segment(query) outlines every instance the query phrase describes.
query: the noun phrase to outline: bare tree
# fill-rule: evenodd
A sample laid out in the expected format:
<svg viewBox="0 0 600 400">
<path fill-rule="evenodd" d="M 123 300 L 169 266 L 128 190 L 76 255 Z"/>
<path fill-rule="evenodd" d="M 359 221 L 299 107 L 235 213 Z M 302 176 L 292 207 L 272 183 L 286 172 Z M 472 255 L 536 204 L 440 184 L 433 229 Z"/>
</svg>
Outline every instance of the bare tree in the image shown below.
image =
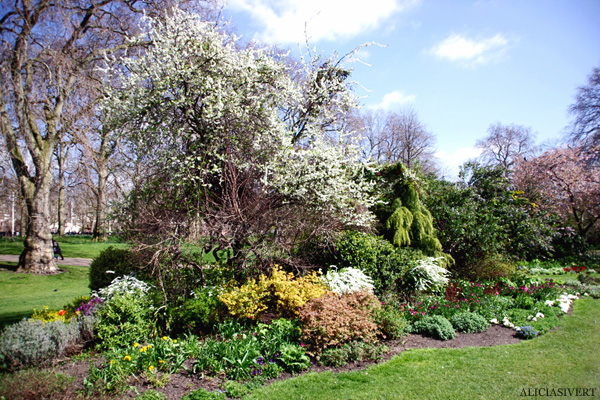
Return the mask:
<svg viewBox="0 0 600 400">
<path fill-rule="evenodd" d="M 34 273 L 54 273 L 58 271 L 53 257 L 51 243 L 49 193 L 53 182 L 52 161 L 54 151 L 70 128 L 66 114 L 75 115 L 78 108 L 89 106 L 80 103 L 74 93 L 76 88 L 93 83 L 88 79 L 96 64 L 102 60 L 105 52 L 123 46 L 125 36 L 135 28 L 142 10 L 152 10 L 158 2 L 129 0 L 109 0 L 91 1 L 65 0 L 58 2 L 47 0 L 3 2 L 4 15 L 0 15 L 0 74 L 4 83 L 0 88 L 0 127 L 26 204 L 29 217 L 24 249 L 19 262 L 21 270 Z M 31 160 L 30 165 L 26 161 L 26 154 Z"/>
<path fill-rule="evenodd" d="M 489 135 L 485 138 L 477 141 L 476 146 L 483 150 L 481 156 L 481 163 L 489 165 L 500 165 L 505 168 L 507 176 L 516 162 L 528 156 L 533 156 L 535 152 L 535 137 L 530 128 L 518 125 L 502 125 L 501 123 L 491 124 L 488 130 Z"/>
<path fill-rule="evenodd" d="M 588 78 L 588 84 L 585 86 L 580 86 L 575 97 L 575 103 L 569 107 L 569 112 L 574 118 L 569 135 L 573 142 L 588 148 L 596 147 L 600 142 L 600 68 L 598 67 L 593 69 L 592 73 Z"/>
<path fill-rule="evenodd" d="M 418 118 L 416 111 L 411 108 L 405 108 L 399 111 L 387 113 L 381 110 L 363 112 L 356 119 L 355 125 L 364 137 L 364 153 L 366 157 L 380 163 L 388 162 L 393 163 L 400 161 L 409 168 L 413 168 L 419 165 L 427 171 L 435 168 L 434 154 L 435 136 L 426 129 L 424 125 Z"/>
</svg>

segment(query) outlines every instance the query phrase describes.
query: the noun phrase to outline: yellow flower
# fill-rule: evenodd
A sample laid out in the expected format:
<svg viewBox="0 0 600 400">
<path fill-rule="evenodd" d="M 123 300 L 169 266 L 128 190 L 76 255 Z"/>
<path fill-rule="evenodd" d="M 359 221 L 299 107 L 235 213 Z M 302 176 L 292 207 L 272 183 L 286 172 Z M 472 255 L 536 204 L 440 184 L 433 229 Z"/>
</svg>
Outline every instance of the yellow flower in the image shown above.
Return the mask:
<svg viewBox="0 0 600 400">
<path fill-rule="evenodd" d="M 174 342 L 172 343 L 175 343 L 176 345 L 177 341 L 176 339 L 172 341 Z"/>
<path fill-rule="evenodd" d="M 159 360 L 159 364 L 160 364 L 164 363 L 164 360 Z"/>
<path fill-rule="evenodd" d="M 136 342 L 135 344 L 134 342 L 134 346 L 133 344 L 134 348 L 139 346 L 140 345 Z"/>
<path fill-rule="evenodd" d="M 114 360 L 110 360 L 110 364 L 114 364 L 116 362 Z"/>
<path fill-rule="evenodd" d="M 166 341 L 167 339 L 168 341 L 168 337 L 164 336 L 163 335 L 162 340 Z"/>
<path fill-rule="evenodd" d="M 149 371 L 151 371 L 155 368 L 154 367 L 152 364 L 149 368 Z"/>
<path fill-rule="evenodd" d="M 126 361 L 131 361 L 131 357 L 129 355 L 125 355 L 123 359 Z"/>
<path fill-rule="evenodd" d="M 143 346 L 145 347 L 140 348 L 140 350 L 138 351 L 142 352 L 146 352 L 147 351 L 147 347 Z"/>
<path fill-rule="evenodd" d="M 150 344 L 148 344 L 147 349 L 151 349 L 153 346 Z"/>
</svg>

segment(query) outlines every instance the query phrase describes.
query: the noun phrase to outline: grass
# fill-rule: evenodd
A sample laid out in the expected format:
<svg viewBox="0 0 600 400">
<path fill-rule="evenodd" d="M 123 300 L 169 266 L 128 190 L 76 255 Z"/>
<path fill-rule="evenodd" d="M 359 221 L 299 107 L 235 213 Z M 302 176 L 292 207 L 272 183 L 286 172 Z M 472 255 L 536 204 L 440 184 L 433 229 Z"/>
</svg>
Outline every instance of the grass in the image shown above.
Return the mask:
<svg viewBox="0 0 600 400">
<path fill-rule="evenodd" d="M 55 240 L 59 243 L 62 253 L 65 257 L 88 258 L 92 259 L 98 256 L 101 251 L 111 246 L 117 248 L 126 248 L 130 245 L 121 242 L 117 239 L 111 237 L 108 241 L 102 242 L 93 242 L 90 235 L 77 235 L 75 236 L 55 237 Z M 0 241 L 0 254 L 6 254 L 19 255 L 23 250 L 23 237 L 16 237 L 14 238 L 2 238 Z"/>
<path fill-rule="evenodd" d="M 563 317 L 561 321 L 562 327 L 541 337 L 514 345 L 479 348 L 451 349 L 422 349 L 403 352 L 388 362 L 360 371 L 348 373 L 311 373 L 260 388 L 244 399 L 310 400 L 327 399 L 492 399 L 516 399 L 522 397 L 524 390 L 539 388 L 595 388 L 595 399 L 600 397 L 600 302 L 587 298 L 575 302 L 573 315 Z"/>
<path fill-rule="evenodd" d="M 32 315 L 34 309 L 42 309 L 44 305 L 52 309 L 61 309 L 64 305 L 69 303 L 79 296 L 89 295 L 90 291 L 88 287 L 89 279 L 89 267 L 67 266 L 60 267 L 66 271 L 55 275 L 32 275 L 12 272 L 16 266 L 12 264 L 2 264 L 1 266 L 10 270 L 0 271 L 0 327 L 15 322 Z"/>
</svg>

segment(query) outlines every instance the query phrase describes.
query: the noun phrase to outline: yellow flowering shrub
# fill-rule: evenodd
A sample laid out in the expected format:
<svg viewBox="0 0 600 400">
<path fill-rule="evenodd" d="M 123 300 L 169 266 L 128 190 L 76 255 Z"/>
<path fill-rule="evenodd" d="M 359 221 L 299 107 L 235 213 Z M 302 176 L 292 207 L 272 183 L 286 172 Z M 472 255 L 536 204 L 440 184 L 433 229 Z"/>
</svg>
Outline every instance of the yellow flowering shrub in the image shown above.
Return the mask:
<svg viewBox="0 0 600 400">
<path fill-rule="evenodd" d="M 320 278 L 316 271 L 312 271 L 302 277 L 294 278 L 293 273 L 287 273 L 276 265 L 272 271 L 271 277 L 268 281 L 268 285 L 272 298 L 275 303 L 275 310 L 281 315 L 285 317 L 297 317 L 299 314 L 299 309 L 306 303 L 314 298 L 318 298 L 330 291 L 321 283 Z"/>
<path fill-rule="evenodd" d="M 313 271 L 302 277 L 296 277 L 291 273 L 284 272 L 279 265 L 274 265 L 270 277 L 260 274 L 258 281 L 251 280 L 240 287 L 235 287 L 218 297 L 227 307 L 230 314 L 244 318 L 256 318 L 265 311 L 271 311 L 276 312 L 285 317 L 297 317 L 300 309 L 304 304 L 312 299 L 320 297 L 330 291 L 321 283 L 318 273 Z"/>
<path fill-rule="evenodd" d="M 220 295 L 219 298 L 227 307 L 230 314 L 238 317 L 251 319 L 256 317 L 268 309 L 265 301 L 268 296 L 268 292 L 261 276 L 258 283 L 254 280 L 250 280 L 240 287 L 234 287 L 228 291 Z"/>
</svg>

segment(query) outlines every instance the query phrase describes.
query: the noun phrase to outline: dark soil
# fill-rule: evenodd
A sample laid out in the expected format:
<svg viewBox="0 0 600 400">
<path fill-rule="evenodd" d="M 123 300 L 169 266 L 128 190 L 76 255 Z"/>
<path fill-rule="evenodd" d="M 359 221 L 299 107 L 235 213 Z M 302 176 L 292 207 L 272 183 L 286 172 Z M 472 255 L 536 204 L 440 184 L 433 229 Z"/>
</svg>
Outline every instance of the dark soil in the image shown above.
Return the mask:
<svg viewBox="0 0 600 400">
<path fill-rule="evenodd" d="M 446 348 L 485 347 L 517 343 L 521 341 L 516 335 L 514 330 L 493 324 L 489 329 L 481 333 L 473 334 L 459 333 L 455 339 L 444 341 L 418 335 L 411 334 L 400 340 L 393 340 L 384 342 L 390 349 L 382 361 L 388 360 L 399 353 L 408 349 L 429 348 Z M 179 400 L 184 394 L 201 387 L 211 391 L 221 390 L 226 377 L 212 377 L 182 373 L 178 373 L 170 376 L 164 387 L 154 388 L 147 381 L 130 379 L 129 385 L 135 386 L 136 390 L 131 389 L 115 398 L 126 399 L 135 398 L 140 393 L 152 389 L 165 394 L 169 400 Z M 70 389 L 75 391 L 83 389 L 84 379 L 88 375 L 89 365 L 89 360 L 77 361 L 66 361 L 55 368 L 56 371 L 75 377 Z M 324 371 L 345 372 L 363 369 L 376 362 L 355 362 L 342 367 L 326 367 L 318 365 L 313 366 L 308 372 L 320 372 Z M 291 374 L 285 374 L 277 379 L 279 380 L 291 378 Z"/>
</svg>

